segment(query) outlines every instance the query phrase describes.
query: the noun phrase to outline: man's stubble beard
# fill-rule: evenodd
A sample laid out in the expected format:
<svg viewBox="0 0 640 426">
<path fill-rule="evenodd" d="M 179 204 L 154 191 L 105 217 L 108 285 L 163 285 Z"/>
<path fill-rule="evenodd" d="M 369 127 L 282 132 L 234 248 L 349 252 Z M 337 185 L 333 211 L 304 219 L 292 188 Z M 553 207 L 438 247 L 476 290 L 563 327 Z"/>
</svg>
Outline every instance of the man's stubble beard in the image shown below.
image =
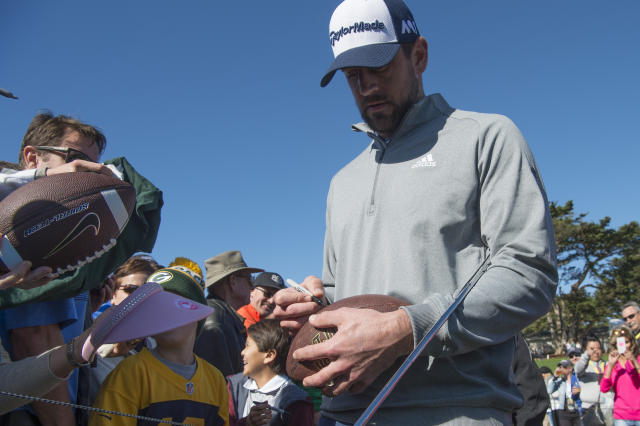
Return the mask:
<svg viewBox="0 0 640 426">
<path fill-rule="evenodd" d="M 419 88 L 419 83 L 417 78 L 413 78 L 409 92 L 409 96 L 400 104 L 392 103 L 393 108 L 390 115 L 379 113 L 370 115 L 364 112 L 359 108 L 363 119 L 372 130 L 389 137 L 395 132 L 409 109 L 421 99 Z M 383 100 L 389 102 L 387 98 L 383 95 L 377 95 L 366 99 L 365 104 L 370 101 Z"/>
</svg>

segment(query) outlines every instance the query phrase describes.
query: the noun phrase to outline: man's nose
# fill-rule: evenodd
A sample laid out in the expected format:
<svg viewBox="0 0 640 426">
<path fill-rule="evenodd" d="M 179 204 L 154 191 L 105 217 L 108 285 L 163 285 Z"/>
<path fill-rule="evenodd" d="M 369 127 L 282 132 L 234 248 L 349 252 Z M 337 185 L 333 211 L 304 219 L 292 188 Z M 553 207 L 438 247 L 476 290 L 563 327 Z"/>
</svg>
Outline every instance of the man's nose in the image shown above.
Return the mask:
<svg viewBox="0 0 640 426">
<path fill-rule="evenodd" d="M 359 69 L 358 76 L 357 86 L 359 93 L 363 96 L 368 96 L 372 94 L 378 90 L 378 79 L 376 75 L 366 68 Z"/>
</svg>

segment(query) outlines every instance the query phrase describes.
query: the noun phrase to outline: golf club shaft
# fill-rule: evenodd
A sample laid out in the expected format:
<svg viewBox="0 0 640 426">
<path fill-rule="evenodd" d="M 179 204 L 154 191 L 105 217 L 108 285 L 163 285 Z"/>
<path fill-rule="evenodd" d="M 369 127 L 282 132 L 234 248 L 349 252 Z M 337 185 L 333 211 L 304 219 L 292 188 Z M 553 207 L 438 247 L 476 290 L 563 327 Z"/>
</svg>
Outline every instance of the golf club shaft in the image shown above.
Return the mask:
<svg viewBox="0 0 640 426">
<path fill-rule="evenodd" d="M 373 416 L 377 410 L 393 390 L 399 381 L 439 330 L 457 308 L 487 269 L 489 265 L 489 256 L 487 256 L 483 262 L 475 272 L 470 279 L 461 289 L 451 305 L 443 314 L 439 320 L 432 326 L 428 332 L 410 354 L 369 405 L 356 422 L 355 426 L 366 425 Z"/>
</svg>

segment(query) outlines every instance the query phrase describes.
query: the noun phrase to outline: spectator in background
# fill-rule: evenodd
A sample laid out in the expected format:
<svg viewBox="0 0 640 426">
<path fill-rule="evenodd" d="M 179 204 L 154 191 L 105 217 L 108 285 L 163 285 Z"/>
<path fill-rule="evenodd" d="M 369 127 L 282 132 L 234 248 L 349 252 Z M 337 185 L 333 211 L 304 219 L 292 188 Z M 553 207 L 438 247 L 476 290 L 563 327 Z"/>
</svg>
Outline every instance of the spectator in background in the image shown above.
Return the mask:
<svg viewBox="0 0 640 426">
<path fill-rule="evenodd" d="M 192 352 L 195 340 L 203 321 L 197 321 L 153 336 L 158 346 L 153 350 L 144 349 L 139 353 L 124 360 L 111 372 L 103 384 L 95 403 L 96 407 L 127 413 L 144 415 L 172 421 L 197 425 L 228 425 L 228 395 L 224 378 L 218 370 Z M 200 268 L 193 262 L 186 263 L 180 257 L 174 265 L 157 271 L 149 277 L 147 281 L 159 283 L 165 290 L 202 304 L 206 304 Z M 135 425 L 140 423 L 134 418 L 108 416 L 92 412 L 89 423 L 92 426 L 105 425 Z"/>
<path fill-rule="evenodd" d="M 602 392 L 614 391 L 614 408 L 613 413 L 615 426 L 634 425 L 640 425 L 640 358 L 638 345 L 629 328 L 621 327 L 613 330 L 609 343 L 612 349 L 609 356 L 600 387 Z M 622 354 L 618 349 L 618 338 L 624 339 L 625 349 Z"/>
<path fill-rule="evenodd" d="M 226 376 L 241 372 L 243 368 L 241 353 L 245 345 L 246 331 L 243 325 L 243 318 L 235 311 L 249 302 L 250 293 L 253 288 L 251 274 L 257 272 L 264 272 L 263 269 L 248 267 L 243 258 L 240 251 L 226 251 L 205 261 L 206 273 L 207 301 L 208 305 L 214 308 L 214 312 L 207 318 L 202 331 L 195 344 L 194 352 L 209 362 L 217 368 Z"/>
<path fill-rule="evenodd" d="M 100 131 L 93 127 L 69 117 L 47 113 L 35 115 L 24 137 L 19 156 L 20 165 L 12 165 L 4 162 L 0 171 L 0 199 L 18 187 L 47 175 L 80 171 L 90 171 L 118 177 L 132 185 L 136 191 L 136 207 L 125 228 L 118 238 L 116 245 L 105 254 L 92 262 L 56 278 L 45 284 L 36 292 L 26 292 L 21 286 L 7 289 L 0 293 L 0 333 L 3 344 L 15 360 L 32 355 L 38 355 L 50 347 L 59 346 L 82 332 L 85 309 L 88 298 L 86 290 L 92 290 L 92 300 L 97 306 L 111 296 L 108 287 L 98 288 L 108 275 L 133 254 L 141 251 L 150 252 L 153 248 L 160 222 L 160 211 L 163 203 L 161 191 L 142 176 L 122 156 L 107 161 L 107 165 L 96 163 L 104 148 L 106 140 Z M 67 407 L 41 403 L 33 403 L 41 423 L 45 425 L 69 425 L 75 422 L 72 410 Z M 73 386 L 78 373 L 74 372 L 69 380 L 69 392 L 63 384 L 54 388 L 46 397 L 64 401 L 75 400 L 76 394 Z M 38 419 L 31 416 L 25 411 L 17 411 L 3 418 L 5 426 L 16 424 L 20 426 L 37 423 Z M 47 302 L 31 303 L 36 297 Z"/>
<path fill-rule="evenodd" d="M 231 426 L 256 426 L 269 424 L 287 426 L 314 426 L 313 407 L 306 393 L 292 382 L 285 374 L 285 367 L 290 341 L 288 332 L 281 327 L 277 319 L 264 319 L 249 327 L 246 345 L 242 353 L 244 365 L 243 372 L 227 377 L 229 396 L 229 418 Z"/>
<path fill-rule="evenodd" d="M 580 382 L 582 407 L 585 414 L 590 410 L 595 410 L 598 403 L 600 407 L 605 415 L 611 415 L 610 411 L 613 407 L 610 399 L 611 395 L 608 393 L 601 393 L 600 388 L 600 382 L 603 376 L 605 368 L 605 363 L 602 359 L 602 348 L 600 340 L 594 335 L 588 335 L 585 339 L 585 351 L 574 365 L 575 372 Z"/>
<path fill-rule="evenodd" d="M 636 343 L 640 345 L 640 306 L 635 302 L 631 301 L 624 304 L 622 308 L 622 317 L 625 322 L 627 326 L 633 333 Z"/>
<path fill-rule="evenodd" d="M 547 389 L 552 399 L 557 400 L 557 408 L 553 410 L 554 424 L 558 426 L 581 426 L 581 411 L 580 388 L 578 379 L 574 372 L 572 363 L 568 360 L 561 360 L 554 373 L 554 378 L 547 384 Z"/>
<path fill-rule="evenodd" d="M 102 305 L 98 311 L 102 312 L 112 306 L 117 305 L 143 284 L 151 274 L 160 268 L 157 262 L 151 257 L 147 255 L 136 255 L 127 260 L 124 264 L 117 269 L 112 278 L 115 284 L 115 292 L 110 301 Z M 138 352 L 135 347 L 141 340 L 112 344 L 105 344 L 99 347 L 96 359 L 96 366 L 88 369 L 89 380 L 88 398 L 84 401 L 88 404 L 92 405 L 105 378 L 124 358 Z"/>
<path fill-rule="evenodd" d="M 568 357 L 574 366 L 579 360 L 581 356 L 581 352 L 574 348 L 575 349 L 570 350 L 568 354 Z"/>
<path fill-rule="evenodd" d="M 546 413 L 547 414 L 543 420 L 543 426 L 549 426 L 553 425 L 553 417 L 552 411 L 557 408 L 557 399 L 553 400 L 549 394 L 549 406 Z M 553 378 L 553 374 L 549 368 L 545 366 L 539 368 L 542 379 L 546 387 Z"/>
<path fill-rule="evenodd" d="M 54 116 L 50 113 L 42 113 L 35 116 L 27 129 L 20 148 L 19 163 L 20 171 L 3 169 L 0 178 L 3 198 L 11 191 L 24 184 L 44 176 L 79 171 L 93 171 L 113 176 L 112 171 L 102 164 L 98 164 L 99 158 L 106 146 L 106 138 L 98 129 L 67 116 Z M 14 361 L 38 355 L 54 347 L 64 345 L 65 341 L 82 333 L 86 303 L 88 299 L 87 293 L 83 293 L 73 298 L 36 303 L 0 311 L 0 333 L 3 344 Z M 68 425 L 76 422 L 72 408 L 42 403 L 33 402 L 32 406 L 42 425 Z M 52 389 L 45 397 L 66 402 L 74 402 L 77 386 L 77 373 L 74 372 L 69 381 L 68 390 L 65 382 Z M 23 420 L 10 420 L 17 424 L 30 422 L 25 412 L 14 414 Z"/>
<path fill-rule="evenodd" d="M 247 328 L 263 319 L 271 317 L 275 304 L 273 297 L 277 291 L 285 288 L 283 279 L 279 274 L 272 272 L 263 272 L 257 276 L 253 284 L 255 288 L 251 291 L 250 298 L 250 303 L 238 309 L 238 314 L 244 318 L 244 326 Z"/>
</svg>

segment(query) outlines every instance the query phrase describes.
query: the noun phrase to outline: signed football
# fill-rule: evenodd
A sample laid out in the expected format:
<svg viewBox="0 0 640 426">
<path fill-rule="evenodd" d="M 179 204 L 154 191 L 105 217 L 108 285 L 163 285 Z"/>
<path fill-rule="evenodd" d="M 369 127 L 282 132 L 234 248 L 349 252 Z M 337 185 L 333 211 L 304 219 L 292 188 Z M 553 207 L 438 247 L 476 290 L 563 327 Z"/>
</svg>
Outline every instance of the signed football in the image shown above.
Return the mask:
<svg viewBox="0 0 640 426">
<path fill-rule="evenodd" d="M 116 244 L 116 239 L 125 227 L 134 208 L 136 196 L 134 188 L 126 182 L 106 175 L 86 172 L 76 172 L 53 175 L 41 178 L 22 186 L 11 193 L 0 202 L 0 233 L 3 241 L 0 250 L 0 274 L 24 260 L 32 261 L 33 267 L 50 266 L 56 276 L 75 269 L 99 257 Z"/>
<path fill-rule="evenodd" d="M 286 363 L 286 370 L 289 377 L 300 381 L 323 368 L 329 364 L 329 359 L 320 359 L 308 361 L 297 361 L 293 359 L 293 352 L 298 349 L 307 345 L 320 343 L 330 339 L 337 330 L 335 328 L 321 329 L 317 329 L 307 321 L 294 337 L 291 343 Z M 405 306 L 410 304 L 402 300 L 391 296 L 369 294 L 355 296 L 343 299 L 328 306 L 322 309 L 318 312 L 332 311 L 344 307 L 364 309 L 373 309 L 379 312 L 389 312 L 397 310 L 401 306 Z"/>
</svg>

